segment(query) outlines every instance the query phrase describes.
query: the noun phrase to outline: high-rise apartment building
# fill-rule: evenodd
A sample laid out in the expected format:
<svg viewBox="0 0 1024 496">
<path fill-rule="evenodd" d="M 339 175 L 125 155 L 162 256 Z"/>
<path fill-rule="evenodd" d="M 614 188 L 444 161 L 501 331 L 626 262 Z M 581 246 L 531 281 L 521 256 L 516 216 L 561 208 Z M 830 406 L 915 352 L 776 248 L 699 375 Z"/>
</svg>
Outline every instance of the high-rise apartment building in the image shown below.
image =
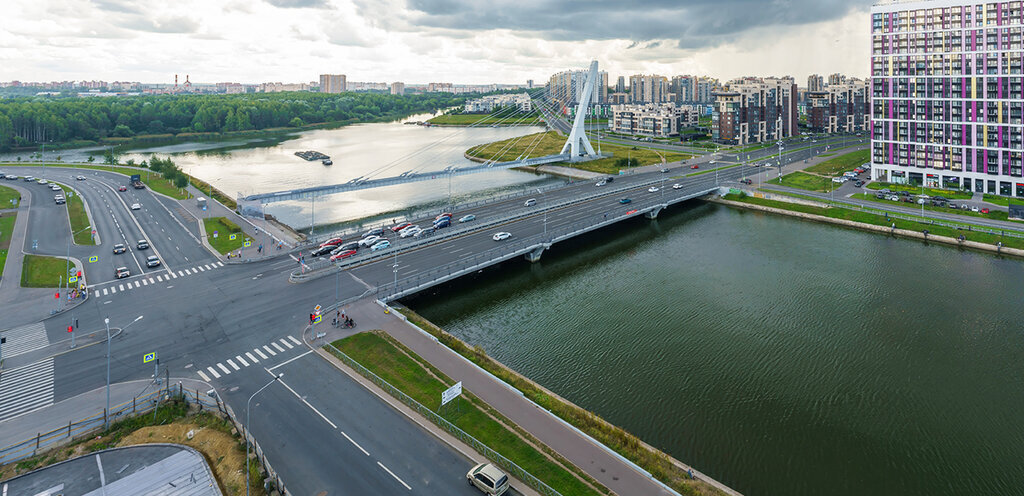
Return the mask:
<svg viewBox="0 0 1024 496">
<path fill-rule="evenodd" d="M 716 143 L 739 145 L 772 141 L 798 134 L 797 85 L 792 77 L 774 78 L 748 78 L 730 81 L 723 90 L 715 92 L 715 102 L 712 117 L 712 138 Z"/>
<path fill-rule="evenodd" d="M 695 91 L 695 78 L 691 76 L 673 76 L 669 86 L 670 97 L 668 99 L 678 105 L 695 101 L 694 95 Z"/>
<path fill-rule="evenodd" d="M 668 97 L 668 81 L 666 77 L 655 75 L 635 75 L 630 77 L 630 86 L 629 103 L 659 103 L 666 102 Z"/>
<path fill-rule="evenodd" d="M 870 108 L 868 92 L 868 82 L 851 77 L 842 84 L 831 84 L 821 90 L 807 92 L 807 106 L 808 124 L 811 131 L 828 133 L 847 132 L 851 133 L 866 131 L 870 123 Z"/>
<path fill-rule="evenodd" d="M 876 3 L 871 10 L 872 179 L 901 183 L 915 183 L 1019 197 L 1024 196 L 1024 175 L 1022 171 L 1022 113 L 1024 109 L 1024 53 L 1022 49 L 1024 14 L 1021 1 L 991 2 L 939 0 L 935 1 L 889 1 Z"/>
<path fill-rule="evenodd" d="M 714 93 L 721 89 L 721 85 L 717 78 L 703 77 L 699 77 L 695 83 L 694 98 L 695 103 L 713 104 L 716 100 Z"/>
<path fill-rule="evenodd" d="M 614 93 L 625 93 L 626 89 L 625 79 L 624 76 L 618 76 L 616 85 Z"/>
<path fill-rule="evenodd" d="M 325 93 L 341 93 L 346 91 L 346 75 L 322 74 L 320 76 L 320 92 Z"/>
<path fill-rule="evenodd" d="M 557 102 L 563 106 L 569 106 L 578 102 L 585 88 L 586 79 L 589 75 L 589 71 L 562 71 L 551 76 L 546 86 L 547 93 L 550 100 Z M 608 102 L 608 75 L 606 71 L 598 71 L 591 103 L 596 104 Z"/>
<path fill-rule="evenodd" d="M 846 81 L 846 76 L 838 73 L 834 73 L 829 75 L 828 84 L 832 86 L 836 86 L 844 84 Z"/>
<path fill-rule="evenodd" d="M 390 85 L 390 95 L 404 95 L 405 89 L 405 84 L 402 82 L 395 82 Z"/>
<path fill-rule="evenodd" d="M 824 88 L 824 80 L 822 76 L 817 74 L 813 74 L 808 76 L 807 85 L 807 91 L 811 92 L 822 91 Z"/>
</svg>

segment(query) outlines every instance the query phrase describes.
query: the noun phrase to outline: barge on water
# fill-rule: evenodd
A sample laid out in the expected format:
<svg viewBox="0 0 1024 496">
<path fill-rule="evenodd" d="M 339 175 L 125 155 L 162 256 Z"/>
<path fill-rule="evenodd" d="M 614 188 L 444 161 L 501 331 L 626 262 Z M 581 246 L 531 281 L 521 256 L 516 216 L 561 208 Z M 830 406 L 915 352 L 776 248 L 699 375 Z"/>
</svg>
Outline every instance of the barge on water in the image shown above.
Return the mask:
<svg viewBox="0 0 1024 496">
<path fill-rule="evenodd" d="M 311 150 L 309 151 L 297 151 L 293 154 L 308 161 L 320 160 L 322 161 L 326 160 L 330 161 L 330 157 L 320 152 Z"/>
</svg>

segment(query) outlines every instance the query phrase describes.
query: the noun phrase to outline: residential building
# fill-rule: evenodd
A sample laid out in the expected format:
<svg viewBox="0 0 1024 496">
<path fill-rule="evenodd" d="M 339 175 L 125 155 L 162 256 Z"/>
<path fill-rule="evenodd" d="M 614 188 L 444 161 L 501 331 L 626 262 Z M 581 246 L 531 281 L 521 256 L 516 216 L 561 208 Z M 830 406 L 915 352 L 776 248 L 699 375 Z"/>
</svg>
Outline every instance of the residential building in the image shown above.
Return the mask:
<svg viewBox="0 0 1024 496">
<path fill-rule="evenodd" d="M 829 75 L 828 85 L 833 86 L 843 85 L 846 81 L 846 76 L 838 73 L 834 73 Z"/>
<path fill-rule="evenodd" d="M 576 71 L 562 71 L 551 76 L 546 86 L 548 96 L 551 100 L 559 103 L 564 108 L 578 103 L 585 88 L 586 80 L 589 76 L 589 71 L 583 70 Z M 591 103 L 596 104 L 608 102 L 608 75 L 606 71 L 599 71 Z"/>
<path fill-rule="evenodd" d="M 655 75 L 635 75 L 630 77 L 630 84 L 629 103 L 662 103 L 667 101 L 668 93 L 668 81 L 666 77 Z"/>
<path fill-rule="evenodd" d="M 714 93 L 721 89 L 721 85 L 717 78 L 701 77 L 696 80 L 694 92 L 694 103 L 713 104 L 716 100 Z"/>
<path fill-rule="evenodd" d="M 673 76 L 669 88 L 670 95 L 668 99 L 678 105 L 694 102 L 696 77 L 688 76 Z"/>
<path fill-rule="evenodd" d="M 626 89 L 625 79 L 624 76 L 618 76 L 614 93 L 625 93 Z"/>
<path fill-rule="evenodd" d="M 261 83 L 258 87 L 258 92 L 266 92 L 264 93 L 277 92 L 304 91 L 309 91 L 311 86 L 307 83 L 291 83 L 272 82 L 268 83 Z"/>
<path fill-rule="evenodd" d="M 868 82 L 852 78 L 840 84 L 830 84 L 822 90 L 807 92 L 806 109 L 810 131 L 829 133 L 845 132 L 850 133 L 867 131 L 870 124 L 870 115 L 871 109 L 868 96 Z"/>
<path fill-rule="evenodd" d="M 714 93 L 715 105 L 712 117 L 712 139 L 718 143 L 739 145 L 772 141 L 798 134 L 797 89 L 794 79 L 790 77 L 776 78 L 756 78 L 748 77 L 729 82 L 723 89 Z"/>
<path fill-rule="evenodd" d="M 404 95 L 405 91 L 405 84 L 402 82 L 393 82 L 390 87 L 390 95 Z"/>
<path fill-rule="evenodd" d="M 341 93 L 346 91 L 346 76 L 342 74 L 320 74 L 320 93 Z"/>
<path fill-rule="evenodd" d="M 653 103 L 643 104 L 615 105 L 611 107 L 611 118 L 609 122 L 609 127 L 612 132 L 653 137 L 666 137 L 678 135 L 681 129 L 696 126 L 699 112 L 695 107 L 686 105 L 678 106 L 670 102 L 657 104 Z"/>
<path fill-rule="evenodd" d="M 880 2 L 871 8 L 871 34 L 872 178 L 897 183 L 923 184 L 932 187 L 963 188 L 971 191 L 1018 197 L 1024 196 L 1023 137 L 1024 88 L 1022 40 L 1024 33 L 1024 9 L 1021 1 L 986 2 L 955 0 Z"/>
<path fill-rule="evenodd" d="M 464 113 L 491 113 L 500 108 L 505 108 L 511 106 L 517 107 L 518 111 L 526 113 L 532 112 L 532 102 L 530 97 L 526 92 L 518 94 L 510 94 L 490 95 L 475 99 L 468 100 L 464 105 Z"/>
<path fill-rule="evenodd" d="M 426 90 L 428 93 L 439 92 L 454 93 L 454 87 L 452 83 L 429 83 Z"/>
<path fill-rule="evenodd" d="M 813 74 L 808 76 L 807 85 L 807 92 L 813 92 L 822 91 L 824 88 L 824 80 L 822 76 L 817 74 Z"/>
</svg>

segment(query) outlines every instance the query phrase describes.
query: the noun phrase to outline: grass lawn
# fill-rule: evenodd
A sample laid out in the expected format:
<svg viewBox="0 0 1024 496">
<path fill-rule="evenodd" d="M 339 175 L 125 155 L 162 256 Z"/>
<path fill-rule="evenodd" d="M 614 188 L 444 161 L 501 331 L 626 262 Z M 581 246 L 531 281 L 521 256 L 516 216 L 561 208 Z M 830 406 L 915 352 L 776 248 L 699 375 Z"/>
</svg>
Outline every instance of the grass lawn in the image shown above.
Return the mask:
<svg viewBox="0 0 1024 496">
<path fill-rule="evenodd" d="M 0 209 L 16 208 L 20 202 L 21 196 L 17 191 L 9 187 L 4 186 L 0 186 Z"/>
<path fill-rule="evenodd" d="M 147 171 L 141 174 L 143 183 L 149 188 L 156 192 L 178 200 L 191 199 L 191 195 L 185 190 L 178 189 L 170 180 L 163 178 L 161 174 L 155 172 Z"/>
<path fill-rule="evenodd" d="M 934 225 L 924 221 L 919 222 L 891 219 L 887 219 L 883 214 L 867 211 L 836 207 L 826 208 L 730 194 L 725 199 L 736 201 L 823 216 L 831 218 L 848 220 L 872 225 L 887 226 L 895 225 L 897 229 L 916 231 L 928 230 L 930 234 L 955 238 L 963 234 L 967 240 L 994 245 L 999 242 L 1008 247 L 1024 249 L 1024 238 L 1009 237 L 956 228 Z"/>
<path fill-rule="evenodd" d="M 538 113 L 531 116 L 520 114 L 511 114 L 507 111 L 496 116 L 492 114 L 488 115 L 482 114 L 453 114 L 437 116 L 428 120 L 429 124 L 455 126 L 488 125 L 498 124 L 503 126 L 518 125 L 542 125 Z"/>
<path fill-rule="evenodd" d="M 945 207 L 939 207 L 928 204 L 924 206 L 925 210 L 941 212 L 959 215 L 967 217 L 977 217 L 995 220 L 1000 220 L 1004 221 L 1008 220 L 1008 213 L 1000 211 L 991 211 L 987 214 L 960 209 L 952 209 Z M 918 209 L 922 206 L 916 203 L 894 202 L 890 200 L 880 199 L 869 193 L 866 198 L 862 195 L 855 196 L 855 198 L 871 201 L 877 203 L 891 205 L 895 204 Z"/>
<path fill-rule="evenodd" d="M 830 177 L 823 177 L 805 173 L 801 171 L 784 174 L 781 185 L 796 188 L 821 192 L 828 192 L 840 186 L 838 183 L 833 183 Z M 773 178 L 772 184 L 779 184 L 777 178 Z"/>
<path fill-rule="evenodd" d="M 16 213 L 5 214 L 0 215 L 0 275 L 3 274 L 5 264 L 16 218 Z"/>
<path fill-rule="evenodd" d="M 564 495 L 602 494 L 593 490 L 565 469 L 552 462 L 503 423 L 492 417 L 500 415 L 479 399 L 465 393 L 440 410 L 442 417 L 504 456 Z M 379 330 L 355 335 L 332 343 L 338 349 L 392 385 L 433 411 L 439 412 L 441 393 L 455 382 L 424 362 L 416 355 L 398 344 Z"/>
<path fill-rule="evenodd" d="M 33 288 L 57 288 L 59 284 L 66 282 L 68 266 L 66 260 L 61 258 L 26 254 L 23 262 L 21 286 Z M 70 267 L 77 267 L 73 263 Z"/>
<path fill-rule="evenodd" d="M 246 237 L 243 231 L 235 224 L 224 217 L 212 217 L 204 219 L 204 227 L 206 231 L 209 243 L 219 252 L 223 254 L 242 248 Z M 237 234 L 234 240 L 230 240 L 230 234 Z M 215 231 L 218 233 L 216 238 L 213 236 Z"/>
<path fill-rule="evenodd" d="M 807 168 L 805 171 L 834 177 L 841 175 L 843 172 L 852 171 L 853 169 L 870 161 L 870 150 L 860 150 L 833 157 L 823 162 Z"/>
<path fill-rule="evenodd" d="M 515 160 L 528 151 L 530 157 L 558 154 L 565 142 L 565 137 L 554 132 L 532 134 L 523 137 L 499 141 L 470 148 L 466 153 L 470 156 L 499 161 L 508 161 Z M 689 159 L 693 155 L 645 148 L 642 144 L 632 145 L 624 145 L 602 142 L 600 146 L 602 152 L 611 152 L 613 157 L 573 164 L 563 162 L 554 164 L 605 174 L 618 174 L 619 169 L 616 163 L 619 158 L 637 159 L 639 166 L 662 163 L 662 156 L 666 162 L 671 162 Z M 596 150 L 598 143 L 592 142 Z M 506 146 L 510 147 L 503 151 Z"/>
<path fill-rule="evenodd" d="M 918 186 L 888 183 L 882 182 L 873 182 L 865 186 L 869 189 L 875 190 L 888 189 L 891 191 L 907 191 L 913 194 L 918 195 L 922 193 L 922 188 Z M 952 190 L 929 188 L 924 188 L 923 193 L 931 197 L 940 196 L 950 199 L 957 200 L 971 199 L 973 195 L 969 192 L 965 192 L 957 190 Z"/>
<path fill-rule="evenodd" d="M 91 228 L 84 204 L 80 196 L 72 191 L 73 194 L 69 197 L 68 194 L 70 188 L 60 183 L 54 183 L 60 186 L 65 197 L 71 228 L 74 235 L 74 243 L 80 245 L 94 245 L 95 241 L 91 234 L 92 228 Z"/>
<path fill-rule="evenodd" d="M 982 199 L 986 202 L 998 205 L 1004 206 L 1008 206 L 1012 202 L 1017 205 L 1024 204 L 1024 199 L 1008 197 L 990 194 L 984 194 Z"/>
</svg>

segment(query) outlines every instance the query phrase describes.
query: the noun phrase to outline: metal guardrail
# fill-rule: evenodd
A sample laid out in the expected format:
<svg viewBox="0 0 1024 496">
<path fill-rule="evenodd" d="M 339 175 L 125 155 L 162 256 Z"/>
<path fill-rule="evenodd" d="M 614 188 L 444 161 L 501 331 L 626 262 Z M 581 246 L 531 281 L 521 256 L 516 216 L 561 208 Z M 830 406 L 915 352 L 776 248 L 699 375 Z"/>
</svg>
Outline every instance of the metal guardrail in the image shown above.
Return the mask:
<svg viewBox="0 0 1024 496">
<path fill-rule="evenodd" d="M 455 437 L 468 445 L 509 472 L 515 477 L 543 495 L 550 496 L 561 496 L 560 493 L 515 463 L 445 419 L 361 365 L 355 360 L 332 345 L 328 342 L 326 345 L 336 357 L 394 397 Z"/>
<path fill-rule="evenodd" d="M 267 474 L 266 480 L 285 495 L 289 494 L 280 476 L 273 469 L 259 444 L 236 419 L 232 410 L 216 396 L 211 396 L 183 387 L 179 382 L 176 388 L 172 385 L 140 395 L 127 402 L 111 407 L 109 417 L 106 409 L 78 420 L 68 421 L 67 425 L 45 432 L 37 433 L 34 437 L 0 448 L 0 464 L 10 464 L 39 454 L 66 443 L 91 436 L 102 431 L 104 425 L 108 419 L 113 422 L 148 413 L 157 409 L 162 401 L 177 399 L 198 404 L 200 409 L 205 408 L 217 411 L 230 421 L 237 431 L 247 436 L 260 463 L 265 467 Z"/>
</svg>

